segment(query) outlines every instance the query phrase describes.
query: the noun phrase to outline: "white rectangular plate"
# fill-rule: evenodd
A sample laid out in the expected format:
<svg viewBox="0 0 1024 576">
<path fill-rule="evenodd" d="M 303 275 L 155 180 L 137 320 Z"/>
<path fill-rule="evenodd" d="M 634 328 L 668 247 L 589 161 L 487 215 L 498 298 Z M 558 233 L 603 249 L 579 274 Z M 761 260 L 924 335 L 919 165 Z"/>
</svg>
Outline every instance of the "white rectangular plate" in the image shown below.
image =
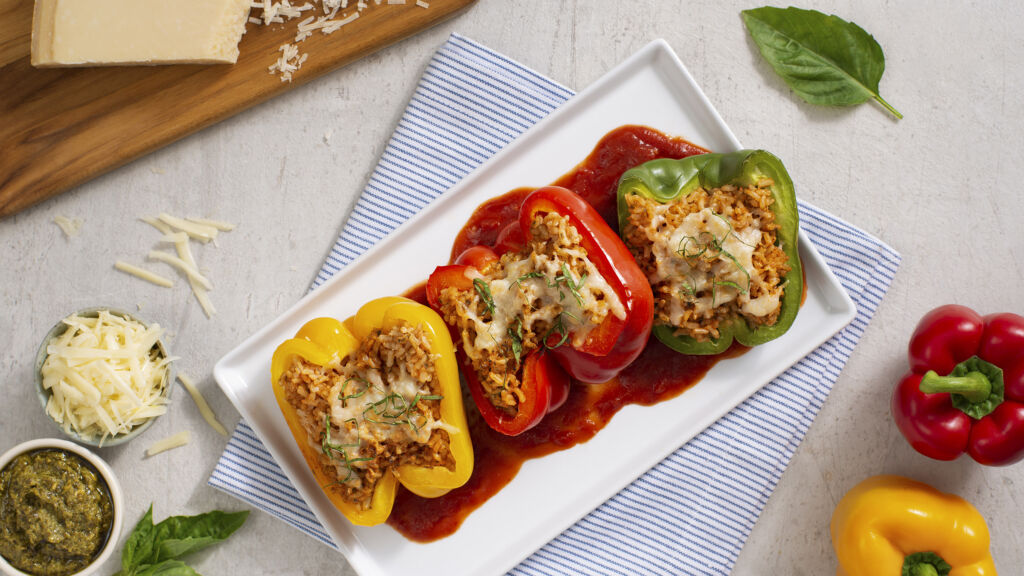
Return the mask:
<svg viewBox="0 0 1024 576">
<path fill-rule="evenodd" d="M 794 325 L 783 337 L 716 365 L 700 383 L 676 398 L 651 407 L 628 406 L 619 412 L 601 433 L 585 444 L 526 463 L 513 481 L 469 517 L 454 535 L 426 545 L 410 542 L 386 525 L 370 528 L 354 527 L 328 502 L 305 463 L 274 400 L 269 379 L 272 351 L 308 320 L 324 315 L 344 319 L 372 298 L 405 292 L 446 261 L 456 233 L 481 202 L 519 186 L 548 184 L 583 160 L 603 135 L 622 124 L 643 124 L 722 153 L 741 147 L 667 44 L 657 40 L 634 55 L 530 130 L 399 229 L 226 356 L 215 366 L 215 379 L 268 448 L 359 574 L 366 576 L 428 572 L 450 576 L 502 574 L 613 495 L 851 322 L 856 310 L 851 300 L 801 232 L 801 251 L 807 283 L 807 298 Z"/>
</svg>

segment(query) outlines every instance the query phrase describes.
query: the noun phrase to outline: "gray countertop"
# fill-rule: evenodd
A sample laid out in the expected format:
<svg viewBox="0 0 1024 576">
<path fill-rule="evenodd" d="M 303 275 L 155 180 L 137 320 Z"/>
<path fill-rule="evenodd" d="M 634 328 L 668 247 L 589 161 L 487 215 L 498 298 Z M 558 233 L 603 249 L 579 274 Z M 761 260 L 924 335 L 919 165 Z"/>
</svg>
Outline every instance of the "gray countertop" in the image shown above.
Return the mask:
<svg viewBox="0 0 1024 576">
<path fill-rule="evenodd" d="M 903 263 L 893 285 L 739 555 L 735 574 L 821 575 L 836 569 L 827 526 L 834 506 L 846 490 L 869 475 L 895 472 L 969 498 L 990 521 L 993 555 L 1004 574 L 1018 573 L 1024 561 L 1021 521 L 1024 466 L 985 468 L 965 457 L 953 462 L 935 462 L 915 453 L 896 430 L 889 413 L 890 390 L 906 368 L 905 345 L 918 318 L 937 304 L 955 302 L 984 312 L 1024 311 L 1024 195 L 1016 188 L 1024 178 L 1024 78 L 1023 5 L 1016 2 L 819 2 L 813 7 L 855 21 L 874 35 L 888 56 L 881 94 L 906 116 L 897 122 L 874 103 L 847 109 L 816 108 L 799 101 L 759 57 L 738 12 L 755 4 L 714 0 L 481 1 L 455 19 L 239 115 L 0 223 L 0 300 L 5 315 L 0 327 L 0 449 L 57 432 L 39 407 L 30 372 L 39 340 L 58 319 L 79 308 L 102 305 L 134 310 L 166 327 L 179 370 L 193 375 L 220 418 L 231 428 L 239 416 L 211 379 L 215 360 L 288 308 L 305 293 L 375 163 L 429 58 L 453 30 L 475 39 L 572 88 L 581 90 L 652 39 L 665 37 L 744 145 L 769 149 L 785 160 L 802 198 L 882 238 L 902 253 Z M 128 499 L 125 534 L 152 501 L 156 517 L 245 506 L 205 484 L 226 441 L 205 425 L 186 393 L 176 390 L 170 410 L 139 441 L 100 452 L 120 477 Z M 117 258 L 142 263 L 157 235 L 137 217 L 161 212 L 226 219 L 239 227 L 195 253 L 214 283 L 215 318 L 207 320 L 183 281 L 166 290 L 128 277 L 111 268 Z M 194 558 L 193 565 L 204 574 L 301 574 L 352 573 L 341 556 L 266 514 L 256 512 L 238 536 Z M 194 436 L 190 445 L 149 459 L 142 453 L 151 442 L 187 428 Z M 52 221 L 58 214 L 84 220 L 80 236 L 68 239 Z"/>
</svg>

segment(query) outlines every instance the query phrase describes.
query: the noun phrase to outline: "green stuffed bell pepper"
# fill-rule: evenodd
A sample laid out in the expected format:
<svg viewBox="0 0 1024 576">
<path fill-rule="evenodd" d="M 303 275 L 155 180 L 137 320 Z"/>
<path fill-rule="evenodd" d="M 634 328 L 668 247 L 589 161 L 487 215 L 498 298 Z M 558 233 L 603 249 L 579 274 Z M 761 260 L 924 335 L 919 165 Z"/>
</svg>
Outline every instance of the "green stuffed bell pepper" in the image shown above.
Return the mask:
<svg viewBox="0 0 1024 576">
<path fill-rule="evenodd" d="M 793 184 L 780 160 L 764 150 L 744 150 L 726 154 L 706 154 L 679 159 L 656 159 L 623 173 L 617 190 L 620 234 L 650 281 L 655 297 L 654 336 L 670 347 L 684 354 L 716 354 L 727 350 L 734 340 L 751 347 L 779 337 L 791 327 L 802 301 L 803 280 L 798 248 L 798 214 Z"/>
</svg>

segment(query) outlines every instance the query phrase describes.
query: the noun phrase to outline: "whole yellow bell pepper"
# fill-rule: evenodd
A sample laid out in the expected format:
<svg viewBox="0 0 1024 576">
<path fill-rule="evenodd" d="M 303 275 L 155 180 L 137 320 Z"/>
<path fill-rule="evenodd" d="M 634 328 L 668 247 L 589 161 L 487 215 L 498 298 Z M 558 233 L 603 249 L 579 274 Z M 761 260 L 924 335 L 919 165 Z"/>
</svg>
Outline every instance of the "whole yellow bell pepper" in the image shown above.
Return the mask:
<svg viewBox="0 0 1024 576">
<path fill-rule="evenodd" d="M 343 323 L 333 318 L 317 318 L 305 324 L 294 337 L 279 345 L 272 358 L 271 379 L 276 400 L 303 455 L 318 482 L 334 506 L 355 525 L 370 526 L 384 522 L 391 513 L 398 482 L 417 495 L 425 497 L 438 497 L 466 483 L 473 471 L 474 457 L 463 405 L 457 362 L 447 326 L 434 310 L 406 298 L 386 297 L 369 302 Z M 278 384 L 280 377 L 291 366 L 295 355 L 319 367 L 340 361 L 358 349 L 361 341 L 369 337 L 377 330 L 386 330 L 402 323 L 418 326 L 425 332 L 435 363 L 435 370 L 441 390 L 440 415 L 449 436 L 449 447 L 455 464 L 452 470 L 441 466 L 429 467 L 405 465 L 389 470 L 378 480 L 368 509 L 362 510 L 344 498 L 342 488 L 332 476 L 333 469 L 325 469 L 315 447 L 320 441 L 309 442 L 308 434 L 300 423 L 297 412 L 286 399 L 283 388 Z"/>
<path fill-rule="evenodd" d="M 842 498 L 833 514 L 830 525 L 831 538 L 839 561 L 838 576 L 996 576 L 996 570 L 989 551 L 989 532 L 983 516 L 969 503 L 958 496 L 943 493 L 926 484 L 898 476 L 882 475 L 866 479 L 852 489 Z"/>
</svg>

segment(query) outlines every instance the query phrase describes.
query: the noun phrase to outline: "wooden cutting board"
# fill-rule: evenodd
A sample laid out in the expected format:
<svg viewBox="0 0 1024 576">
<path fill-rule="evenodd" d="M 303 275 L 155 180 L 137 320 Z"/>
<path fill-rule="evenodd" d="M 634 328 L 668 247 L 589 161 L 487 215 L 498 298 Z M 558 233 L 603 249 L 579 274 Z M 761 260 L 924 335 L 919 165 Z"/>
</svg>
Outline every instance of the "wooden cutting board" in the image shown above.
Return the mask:
<svg viewBox="0 0 1024 576">
<path fill-rule="evenodd" d="M 268 26 L 249 24 L 240 44 L 240 57 L 235 65 L 190 65 L 46 69 L 34 69 L 29 62 L 33 1 L 29 0 L 0 0 L 0 87 L 0 217 L 8 216 L 272 97 L 427 28 L 455 14 L 475 0 L 429 0 L 429 9 L 419 7 L 411 0 L 405 5 L 369 4 L 360 17 L 329 36 L 316 32 L 298 46 L 309 57 L 290 83 L 268 73 L 268 67 L 276 61 L 279 47 L 295 39 L 297 20 Z"/>
</svg>

